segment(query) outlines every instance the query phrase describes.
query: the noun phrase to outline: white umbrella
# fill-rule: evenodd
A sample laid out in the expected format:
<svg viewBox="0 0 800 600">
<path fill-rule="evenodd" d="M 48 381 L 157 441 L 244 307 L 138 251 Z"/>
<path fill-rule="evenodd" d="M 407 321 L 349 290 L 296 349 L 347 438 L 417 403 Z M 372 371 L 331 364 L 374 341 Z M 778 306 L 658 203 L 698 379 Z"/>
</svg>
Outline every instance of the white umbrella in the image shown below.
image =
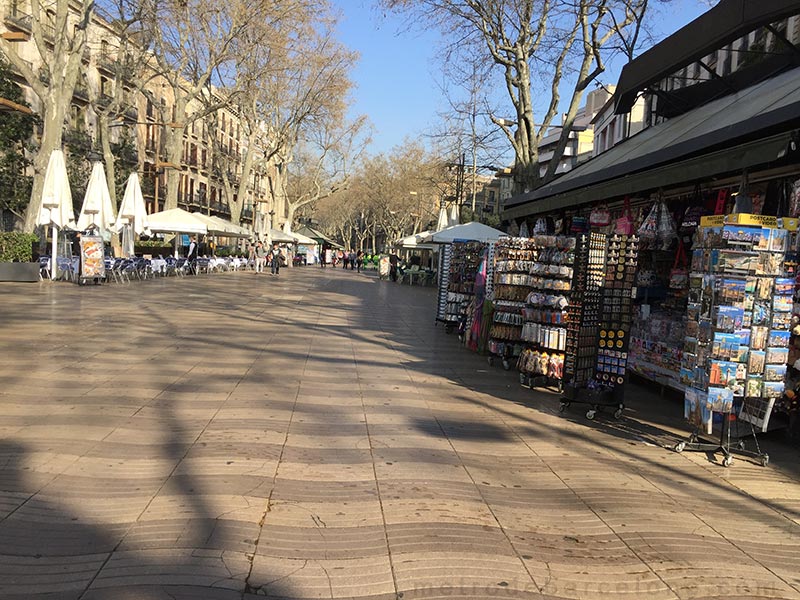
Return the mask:
<svg viewBox="0 0 800 600">
<path fill-rule="evenodd" d="M 436 227 L 436 231 L 439 231 L 449 226 L 447 210 L 445 206 L 442 206 L 440 210 L 438 218 Z"/>
<path fill-rule="evenodd" d="M 104 239 L 109 240 L 114 226 L 115 218 L 104 169 L 102 162 L 96 162 L 93 167 L 83 204 L 77 223 L 77 228 L 83 231 L 92 227 L 97 228 Z"/>
<path fill-rule="evenodd" d="M 63 154 L 62 150 L 54 150 L 50 156 L 45 176 L 42 193 L 42 202 L 37 220 L 37 225 L 52 226 L 51 278 L 55 279 L 57 275 L 57 247 L 58 229 L 63 229 L 74 226 L 74 213 L 72 205 L 72 198 Z"/>
<path fill-rule="evenodd" d="M 129 176 L 115 227 L 118 231 L 123 230 L 123 252 L 128 256 L 133 255 L 133 232 L 140 235 L 148 231 L 149 221 L 137 173 L 134 172 Z"/>
<path fill-rule="evenodd" d="M 453 203 L 451 206 L 448 221 L 448 226 L 452 227 L 460 223 L 460 211 L 459 207 L 457 203 Z"/>
</svg>

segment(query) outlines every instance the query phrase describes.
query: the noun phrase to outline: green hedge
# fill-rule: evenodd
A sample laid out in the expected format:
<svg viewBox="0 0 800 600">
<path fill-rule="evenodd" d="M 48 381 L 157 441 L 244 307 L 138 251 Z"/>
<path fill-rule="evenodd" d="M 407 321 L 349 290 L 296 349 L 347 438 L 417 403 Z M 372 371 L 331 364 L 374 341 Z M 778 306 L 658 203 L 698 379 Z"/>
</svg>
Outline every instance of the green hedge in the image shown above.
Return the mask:
<svg viewBox="0 0 800 600">
<path fill-rule="evenodd" d="M 32 262 L 32 250 L 33 244 L 39 241 L 39 237 L 34 234 L 18 232 L 0 232 L 0 262 Z"/>
</svg>

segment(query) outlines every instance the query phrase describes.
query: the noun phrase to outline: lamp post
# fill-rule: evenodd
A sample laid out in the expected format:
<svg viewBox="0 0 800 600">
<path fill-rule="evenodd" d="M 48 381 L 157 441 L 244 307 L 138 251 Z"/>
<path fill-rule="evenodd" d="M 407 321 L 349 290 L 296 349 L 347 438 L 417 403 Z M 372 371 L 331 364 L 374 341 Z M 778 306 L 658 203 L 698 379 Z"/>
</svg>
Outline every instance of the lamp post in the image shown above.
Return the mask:
<svg viewBox="0 0 800 600">
<path fill-rule="evenodd" d="M 272 246 L 272 234 L 271 234 L 273 219 L 275 212 L 274 210 L 270 209 L 267 214 L 268 216 L 267 239 L 267 245 L 270 249 Z"/>
</svg>

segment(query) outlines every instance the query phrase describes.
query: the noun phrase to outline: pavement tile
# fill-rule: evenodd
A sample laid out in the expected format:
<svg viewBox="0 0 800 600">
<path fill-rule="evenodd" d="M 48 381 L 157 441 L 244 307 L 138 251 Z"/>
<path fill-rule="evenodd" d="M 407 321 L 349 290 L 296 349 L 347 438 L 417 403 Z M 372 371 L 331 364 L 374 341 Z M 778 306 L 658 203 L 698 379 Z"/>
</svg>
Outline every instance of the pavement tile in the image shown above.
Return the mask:
<svg viewBox="0 0 800 600">
<path fill-rule="evenodd" d="M 260 595 L 271 597 L 301 598 L 305 599 L 318 598 L 368 598 L 395 592 L 392 573 L 388 557 L 382 556 L 344 560 L 326 559 L 280 559 L 257 555 L 254 561 L 252 574 L 249 579 L 250 587 Z"/>
<path fill-rule="evenodd" d="M 677 454 L 666 449 L 685 434 L 681 404 L 631 384 L 625 419 L 587 421 L 580 406 L 559 414 L 557 393 L 520 388 L 516 376 L 463 349 L 434 322 L 435 289 L 378 282 L 373 275 L 295 268 L 279 279 L 233 273 L 83 289 L 68 284 L 0 285 L 5 335 L 15 348 L 0 364 L 0 596 L 4 600 L 254 600 L 258 598 L 358 598 L 364 600 L 509 597 L 553 600 L 603 598 L 721 600 L 800 597 L 800 454 L 765 439 L 773 461 L 767 469 L 740 458 L 727 470 L 700 454 Z M 52 305 L 64 308 L 56 320 Z"/>
</svg>

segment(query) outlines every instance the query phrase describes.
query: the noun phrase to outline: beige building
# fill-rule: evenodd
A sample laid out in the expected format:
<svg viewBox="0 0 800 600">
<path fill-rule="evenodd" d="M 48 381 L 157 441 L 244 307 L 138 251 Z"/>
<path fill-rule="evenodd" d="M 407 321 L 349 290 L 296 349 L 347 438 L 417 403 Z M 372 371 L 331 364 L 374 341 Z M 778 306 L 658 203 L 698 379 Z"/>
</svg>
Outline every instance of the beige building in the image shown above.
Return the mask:
<svg viewBox="0 0 800 600">
<path fill-rule="evenodd" d="M 162 210 L 166 193 L 167 170 L 178 169 L 178 207 L 231 219 L 231 210 L 226 195 L 226 179 L 234 184 L 227 189 L 234 199 L 244 195 L 240 219 L 243 225 L 263 232 L 268 224 L 270 207 L 274 211 L 273 228 L 282 225 L 286 212 L 285 202 L 282 198 L 272 206 L 268 204 L 269 192 L 265 169 L 256 159 L 249 181 L 240 183 L 245 148 L 241 121 L 233 108 L 225 108 L 190 123 L 183 132 L 183 151 L 180 164 L 166 163 L 165 142 L 168 130 L 175 120 L 171 87 L 157 77 L 148 82 L 144 91 L 137 91 L 137 87 L 120 67 L 117 58 L 121 39 L 110 24 L 95 16 L 87 30 L 87 45 L 82 56 L 81 72 L 71 103 L 63 139 L 66 152 L 86 152 L 87 143 L 93 151 L 99 150 L 98 131 L 98 114 L 111 105 L 118 92 L 116 86 L 121 85 L 121 107 L 113 116 L 108 136 L 112 144 L 119 144 L 127 137 L 135 147 L 137 167 L 149 213 Z M 42 59 L 31 37 L 30 0 L 0 0 L 0 35 L 14 40 L 17 52 L 35 72 L 40 70 Z M 29 88 L 25 79 L 17 71 L 16 78 L 34 112 L 40 112 L 39 99 Z M 190 102 L 187 114 L 204 111 L 203 101 Z M 45 39 L 52 45 L 52 29 L 44 24 Z M 264 156 L 256 147 L 255 156 Z"/>
</svg>

